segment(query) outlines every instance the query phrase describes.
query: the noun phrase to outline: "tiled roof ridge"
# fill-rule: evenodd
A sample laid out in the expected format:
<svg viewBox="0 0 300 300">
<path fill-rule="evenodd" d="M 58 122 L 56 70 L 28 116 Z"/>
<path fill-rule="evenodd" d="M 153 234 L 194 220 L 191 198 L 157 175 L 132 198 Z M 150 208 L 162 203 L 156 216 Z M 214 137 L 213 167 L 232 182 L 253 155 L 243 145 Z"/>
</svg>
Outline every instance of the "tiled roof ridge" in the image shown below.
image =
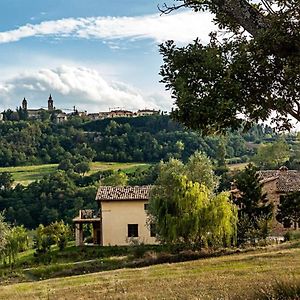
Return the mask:
<svg viewBox="0 0 300 300">
<path fill-rule="evenodd" d="M 147 200 L 149 199 L 150 191 L 151 190 L 153 186 L 151 185 L 145 185 L 141 186 L 99 186 L 96 197 L 96 200 L 104 201 L 117 200 Z"/>
<path fill-rule="evenodd" d="M 279 170 L 263 170 L 258 172 L 259 175 L 262 183 L 266 183 L 271 181 L 275 179 L 277 180 L 276 183 L 277 191 L 280 192 L 288 192 L 299 191 L 300 189 L 300 171 L 296 170 L 292 170 L 284 169 L 283 168 Z"/>
</svg>

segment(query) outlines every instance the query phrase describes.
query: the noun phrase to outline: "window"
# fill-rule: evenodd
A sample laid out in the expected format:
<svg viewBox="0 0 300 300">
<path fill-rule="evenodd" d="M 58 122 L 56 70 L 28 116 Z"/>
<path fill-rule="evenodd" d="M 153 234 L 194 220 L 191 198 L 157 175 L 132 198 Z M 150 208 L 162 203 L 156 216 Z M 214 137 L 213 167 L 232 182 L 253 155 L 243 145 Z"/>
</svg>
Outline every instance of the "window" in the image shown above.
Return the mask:
<svg viewBox="0 0 300 300">
<path fill-rule="evenodd" d="M 156 227 L 154 223 L 151 223 L 150 226 L 150 237 L 156 237 Z"/>
<path fill-rule="evenodd" d="M 128 237 L 138 237 L 138 224 L 128 224 Z"/>
<path fill-rule="evenodd" d="M 150 204 L 146 203 L 144 205 L 144 210 L 147 211 L 149 207 L 149 205 Z"/>
</svg>

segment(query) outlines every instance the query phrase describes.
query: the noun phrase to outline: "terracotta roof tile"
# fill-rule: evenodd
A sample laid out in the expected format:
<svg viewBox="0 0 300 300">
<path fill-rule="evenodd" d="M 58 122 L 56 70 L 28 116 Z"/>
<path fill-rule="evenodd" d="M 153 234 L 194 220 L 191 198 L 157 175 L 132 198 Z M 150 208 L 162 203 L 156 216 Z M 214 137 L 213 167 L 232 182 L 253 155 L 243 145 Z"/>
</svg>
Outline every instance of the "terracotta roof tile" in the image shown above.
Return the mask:
<svg viewBox="0 0 300 300">
<path fill-rule="evenodd" d="M 148 200 L 152 186 L 150 185 L 146 185 L 148 186 L 120 186 L 116 187 L 108 186 L 100 186 L 97 191 L 96 200 L 101 201 L 107 201 L 140 200 Z"/>
<path fill-rule="evenodd" d="M 284 169 L 280 170 L 271 170 L 259 171 L 258 173 L 261 179 L 262 183 L 265 183 L 272 180 L 276 180 L 276 185 L 278 193 L 279 192 L 287 193 L 289 192 L 300 191 L 300 171 L 294 170 L 289 170 Z"/>
</svg>

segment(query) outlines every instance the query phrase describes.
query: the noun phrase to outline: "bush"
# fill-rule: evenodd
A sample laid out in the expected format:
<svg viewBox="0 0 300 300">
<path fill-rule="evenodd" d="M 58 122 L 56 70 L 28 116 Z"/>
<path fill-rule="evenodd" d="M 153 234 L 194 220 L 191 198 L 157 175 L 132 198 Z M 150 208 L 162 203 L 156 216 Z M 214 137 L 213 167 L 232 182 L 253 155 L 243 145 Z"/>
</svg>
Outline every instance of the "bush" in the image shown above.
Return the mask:
<svg viewBox="0 0 300 300">
<path fill-rule="evenodd" d="M 294 230 L 292 231 L 288 231 L 286 234 L 285 232 L 284 239 L 286 241 L 299 240 L 300 238 L 300 230 Z"/>
</svg>

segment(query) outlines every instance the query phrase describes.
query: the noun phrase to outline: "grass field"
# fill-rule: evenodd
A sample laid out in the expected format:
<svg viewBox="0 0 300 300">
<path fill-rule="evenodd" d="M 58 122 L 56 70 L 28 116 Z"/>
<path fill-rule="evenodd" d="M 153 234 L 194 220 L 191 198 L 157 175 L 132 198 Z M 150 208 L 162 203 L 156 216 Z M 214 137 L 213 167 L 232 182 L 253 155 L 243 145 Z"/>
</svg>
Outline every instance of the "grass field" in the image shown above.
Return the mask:
<svg viewBox="0 0 300 300">
<path fill-rule="evenodd" d="M 56 172 L 58 164 L 45 164 L 43 165 L 26 166 L 16 167 L 10 167 L 0 168 L 0 172 L 10 172 L 12 175 L 16 183 L 20 183 L 24 185 L 28 185 L 30 183 L 34 181 L 39 180 L 44 176 L 51 173 Z M 138 167 L 146 168 L 149 164 L 141 163 L 126 163 L 104 162 L 91 162 L 91 169 L 89 175 L 98 171 L 111 170 L 120 170 L 118 169 L 126 170 L 126 172 L 132 172 Z"/>
<path fill-rule="evenodd" d="M 36 282 L 14 284 L 0 287 L 0 299 L 115 299 L 255 299 L 256 292 L 280 280 L 300 280 L 300 247 L 285 248 L 281 247 L 267 250 L 199 260 L 181 263 L 165 264 L 137 269 L 124 269 L 91 274 L 47 280 Z"/>
</svg>

